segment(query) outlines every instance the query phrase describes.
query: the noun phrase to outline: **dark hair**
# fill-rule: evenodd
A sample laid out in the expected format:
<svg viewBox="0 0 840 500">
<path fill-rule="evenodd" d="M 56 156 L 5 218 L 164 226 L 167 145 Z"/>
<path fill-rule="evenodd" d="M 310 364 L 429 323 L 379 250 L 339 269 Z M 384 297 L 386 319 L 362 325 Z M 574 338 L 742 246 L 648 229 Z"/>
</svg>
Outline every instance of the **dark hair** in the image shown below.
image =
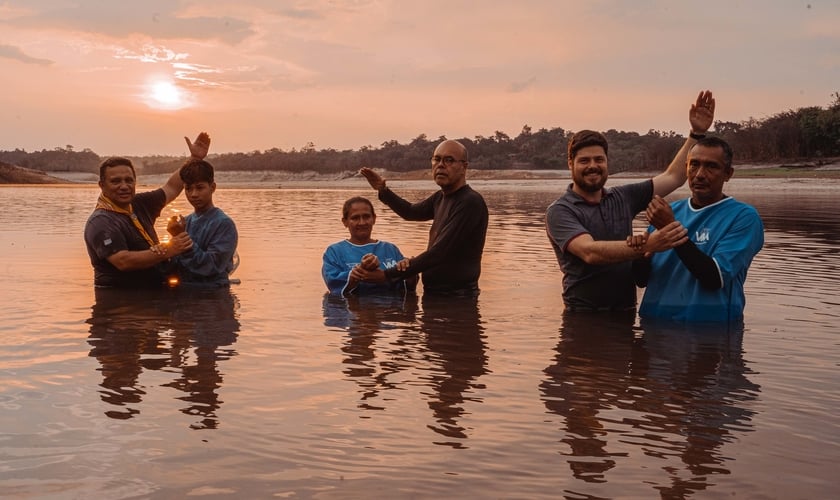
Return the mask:
<svg viewBox="0 0 840 500">
<path fill-rule="evenodd" d="M 732 167 L 733 151 L 730 145 L 724 140 L 715 136 L 707 136 L 698 140 L 694 146 L 700 146 L 712 148 L 722 148 L 724 155 L 723 160 L 725 169 L 729 169 Z"/>
<path fill-rule="evenodd" d="M 604 149 L 604 153 L 608 154 L 608 143 L 604 135 L 598 132 L 590 130 L 581 130 L 573 135 L 568 144 L 568 159 L 571 163 L 580 149 L 590 146 L 600 146 Z"/>
<path fill-rule="evenodd" d="M 192 159 L 187 161 L 181 168 L 179 172 L 179 176 L 186 186 L 200 182 L 206 182 L 210 184 L 214 182 L 214 168 L 210 163 L 203 160 L 196 160 Z"/>
<path fill-rule="evenodd" d="M 122 157 L 111 157 L 104 160 L 100 165 L 99 171 L 99 175 L 100 181 L 104 181 L 105 177 L 105 172 L 107 168 L 119 166 L 129 166 L 135 178 L 136 178 L 136 173 L 134 167 L 132 163 L 129 159 Z"/>
<path fill-rule="evenodd" d="M 342 219 L 347 219 L 350 209 L 354 203 L 366 203 L 370 207 L 372 215 L 375 215 L 374 207 L 369 199 L 360 196 L 356 196 L 349 199 L 344 202 L 342 209 Z"/>
</svg>

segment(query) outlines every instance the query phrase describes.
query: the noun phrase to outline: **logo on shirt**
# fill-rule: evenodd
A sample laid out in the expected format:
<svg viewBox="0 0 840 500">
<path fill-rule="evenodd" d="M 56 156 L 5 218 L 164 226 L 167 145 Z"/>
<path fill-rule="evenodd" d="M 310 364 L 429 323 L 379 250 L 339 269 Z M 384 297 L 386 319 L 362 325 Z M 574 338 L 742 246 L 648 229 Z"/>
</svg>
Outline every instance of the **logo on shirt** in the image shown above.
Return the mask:
<svg viewBox="0 0 840 500">
<path fill-rule="evenodd" d="M 704 244 L 708 242 L 710 238 L 710 230 L 707 228 L 702 228 L 695 232 L 695 240 L 694 240 L 696 244 Z"/>
</svg>

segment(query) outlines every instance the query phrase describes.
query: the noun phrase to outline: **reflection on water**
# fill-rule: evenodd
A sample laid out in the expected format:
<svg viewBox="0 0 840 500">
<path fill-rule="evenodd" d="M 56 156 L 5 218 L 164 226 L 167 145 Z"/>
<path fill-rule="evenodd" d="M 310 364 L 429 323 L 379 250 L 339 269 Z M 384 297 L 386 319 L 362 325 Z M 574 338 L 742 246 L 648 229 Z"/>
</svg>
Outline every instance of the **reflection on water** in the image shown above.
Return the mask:
<svg viewBox="0 0 840 500">
<path fill-rule="evenodd" d="M 753 412 L 749 404 L 759 394 L 759 386 L 748 379 L 749 371 L 742 356 L 743 325 L 687 326 L 650 322 L 634 328 L 635 315 L 565 314 L 553 364 L 545 369 L 546 379 L 539 385 L 546 408 L 564 418 L 562 454 L 568 457 L 568 465 L 574 477 L 586 483 L 604 483 L 611 469 L 639 460 L 639 454 L 655 460 L 668 480 L 650 484 L 664 498 L 684 498 L 713 484 L 712 475 L 729 474 L 728 459 L 721 449 L 725 444 L 736 440 L 733 434 L 751 431 Z"/>
<path fill-rule="evenodd" d="M 364 179 L 358 185 L 334 189 L 218 189 L 213 198 L 238 223 L 242 262 L 233 291 L 95 292 L 81 233 L 98 192 L 98 187 L 0 187 L 0 309 L 0 492 L 19 498 L 183 498 L 207 496 L 333 498 L 657 498 L 832 498 L 837 491 L 836 464 L 840 456 L 838 342 L 840 259 L 840 181 L 797 182 L 756 180 L 728 182 L 728 193 L 757 207 L 766 225 L 765 246 L 749 268 L 744 333 L 677 329 L 624 317 L 563 317 L 560 270 L 544 232 L 544 210 L 566 187 L 567 182 L 475 182 L 488 204 L 490 216 L 478 301 L 431 302 L 420 296 L 325 298 L 320 271 L 323 249 L 346 231 L 335 208 L 349 196 L 372 194 Z M 375 200 L 378 237 L 398 244 L 407 256 L 424 251 L 428 238 L 428 223 L 406 223 Z M 435 186 L 427 180 L 394 185 L 410 199 L 423 199 Z M 182 196 L 162 215 L 192 210 Z"/>
<path fill-rule="evenodd" d="M 144 371 L 162 371 L 173 374 L 173 380 L 161 385 L 183 392 L 178 398 L 188 405 L 180 410 L 199 419 L 190 426 L 194 429 L 216 428 L 218 424 L 216 413 L 222 403 L 217 392 L 223 381 L 218 363 L 237 354 L 232 346 L 236 340 L 240 325 L 236 317 L 237 299 L 228 288 L 182 288 L 170 290 L 140 290 L 96 289 L 96 301 L 87 322 L 90 326 L 90 355 L 99 361 L 102 375 L 101 399 L 114 407 L 104 413 L 113 419 L 129 419 L 140 413 L 146 385 L 140 379 Z"/>
<path fill-rule="evenodd" d="M 361 393 L 359 407 L 370 410 L 385 410 L 384 403 L 376 401 L 382 397 L 381 392 L 392 389 L 398 388 L 398 383 L 392 380 L 394 376 L 407 369 L 405 346 L 415 343 L 408 339 L 409 335 L 401 333 L 401 329 L 408 325 L 416 324 L 416 316 L 418 308 L 418 298 L 415 294 L 372 296 L 357 296 L 343 297 L 339 295 L 325 294 L 323 303 L 324 311 L 324 321 L 326 326 L 338 328 L 347 332 L 341 349 L 344 354 L 344 374 L 358 385 Z M 383 332 L 390 332 L 398 336 L 394 346 L 384 345 L 385 339 Z M 380 350 L 377 354 L 377 342 Z"/>
<path fill-rule="evenodd" d="M 434 420 L 427 428 L 449 439 L 435 443 L 456 447 L 465 447 L 463 440 L 468 438 L 467 430 L 460 424 L 465 402 L 482 402 L 481 397 L 475 393 L 484 388 L 476 380 L 487 371 L 487 358 L 477 298 L 423 297 L 422 310 L 418 317 L 417 295 L 399 296 L 358 296 L 344 297 L 327 294 L 324 298 L 325 325 L 345 330 L 344 355 L 344 375 L 357 383 L 361 394 L 359 407 L 368 410 L 387 410 L 387 397 L 382 392 L 401 388 L 404 383 L 421 384 Z M 407 372 L 413 377 L 408 382 L 398 380 L 397 374 Z M 395 336 L 389 339 L 382 334 L 390 330 Z"/>
<path fill-rule="evenodd" d="M 422 304 L 421 328 L 428 350 L 428 369 L 430 373 L 428 381 L 433 390 L 428 403 L 433 412 L 436 423 L 428 427 L 447 438 L 466 439 L 469 434 L 459 421 L 465 412 L 464 406 L 466 402 L 483 402 L 480 393 L 484 386 L 478 382 L 478 378 L 487 373 L 487 358 L 482 326 L 476 298 L 451 298 L 424 296 Z M 437 442 L 460 448 L 463 442 L 455 440 Z"/>
</svg>

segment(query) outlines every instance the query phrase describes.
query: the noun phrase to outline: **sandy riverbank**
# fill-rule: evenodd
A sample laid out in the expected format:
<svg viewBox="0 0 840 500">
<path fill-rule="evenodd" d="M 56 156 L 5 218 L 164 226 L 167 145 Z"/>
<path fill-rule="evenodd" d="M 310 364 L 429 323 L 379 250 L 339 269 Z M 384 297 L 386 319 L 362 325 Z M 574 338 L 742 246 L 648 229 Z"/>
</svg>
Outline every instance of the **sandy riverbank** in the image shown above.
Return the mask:
<svg viewBox="0 0 840 500">
<path fill-rule="evenodd" d="M 281 171 L 221 171 L 216 174 L 218 184 L 230 188 L 264 188 L 268 187 L 283 188 L 348 188 L 366 185 L 365 179 L 356 172 L 350 171 L 328 174 L 309 171 L 296 173 Z M 819 161 L 773 164 L 737 164 L 735 178 L 840 178 L 840 158 Z M 70 183 L 95 184 L 98 180 L 97 174 L 82 172 L 45 172 L 14 166 L 0 162 L 0 184 L 63 184 Z M 570 178 L 568 170 L 480 170 L 472 169 L 468 171 L 468 181 L 552 181 Z M 431 173 L 428 169 L 406 172 L 381 172 L 386 179 L 393 182 L 431 180 Z M 169 174 L 141 175 L 138 180 L 142 185 L 159 185 L 166 182 Z M 620 172 L 611 174 L 611 178 L 642 178 L 656 175 L 656 172 Z"/>
</svg>

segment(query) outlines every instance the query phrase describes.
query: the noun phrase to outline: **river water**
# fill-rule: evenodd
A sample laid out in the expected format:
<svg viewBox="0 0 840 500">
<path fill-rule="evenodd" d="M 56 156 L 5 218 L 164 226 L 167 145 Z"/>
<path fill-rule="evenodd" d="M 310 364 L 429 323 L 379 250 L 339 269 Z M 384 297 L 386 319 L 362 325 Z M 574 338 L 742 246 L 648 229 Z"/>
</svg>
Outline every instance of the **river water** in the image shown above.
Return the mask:
<svg viewBox="0 0 840 500">
<path fill-rule="evenodd" d="M 464 303 L 411 299 L 329 300 L 319 274 L 323 248 L 347 235 L 340 221 L 340 204 L 351 195 L 373 195 L 362 183 L 326 189 L 218 189 L 215 200 L 239 225 L 240 283 L 225 291 L 95 292 L 81 233 L 99 190 L 93 185 L 0 187 L 0 444 L 0 490 L 3 496 L 25 498 L 572 498 L 826 498 L 838 493 L 840 452 L 840 340 L 838 336 L 840 259 L 840 180 L 732 180 L 727 192 L 758 207 L 766 227 L 766 245 L 749 270 L 744 328 L 670 329 L 642 324 L 634 317 L 564 317 L 560 272 L 542 226 L 545 208 L 565 189 L 565 181 L 478 181 L 470 183 L 485 196 L 491 215 L 478 300 Z M 373 236 L 396 243 L 407 256 L 424 250 L 429 224 L 404 222 L 376 201 L 378 217 Z M 392 187 L 411 200 L 431 193 L 431 181 L 407 181 Z M 179 197 L 163 214 L 188 213 L 189 206 Z"/>
</svg>

